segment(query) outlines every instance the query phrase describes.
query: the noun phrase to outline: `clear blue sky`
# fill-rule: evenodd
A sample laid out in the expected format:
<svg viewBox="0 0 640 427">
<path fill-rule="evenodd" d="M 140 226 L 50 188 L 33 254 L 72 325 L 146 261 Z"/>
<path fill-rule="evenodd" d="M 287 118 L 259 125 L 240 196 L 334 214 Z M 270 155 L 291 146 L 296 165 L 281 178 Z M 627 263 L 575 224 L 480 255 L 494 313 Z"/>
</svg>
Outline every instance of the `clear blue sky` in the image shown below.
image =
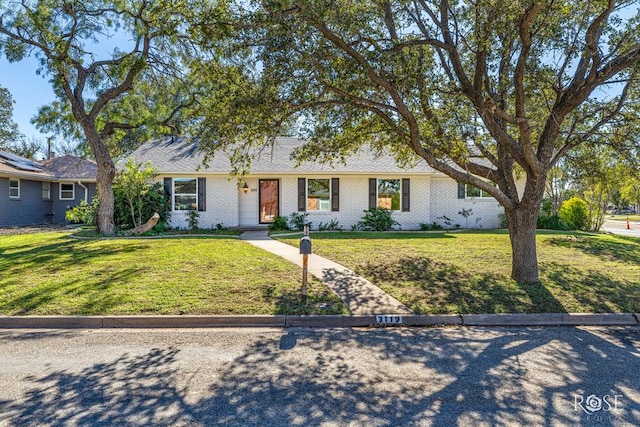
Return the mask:
<svg viewBox="0 0 640 427">
<path fill-rule="evenodd" d="M 0 59 L 0 86 L 7 88 L 10 92 L 15 102 L 13 113 L 13 119 L 18 124 L 20 132 L 29 137 L 45 138 L 45 135 L 40 134 L 36 128 L 30 123 L 31 118 L 35 116 L 40 106 L 45 105 L 51 102 L 55 99 L 51 85 L 47 77 L 36 75 L 37 61 L 35 58 L 27 58 L 17 63 L 9 63 L 3 55 Z"/>
</svg>

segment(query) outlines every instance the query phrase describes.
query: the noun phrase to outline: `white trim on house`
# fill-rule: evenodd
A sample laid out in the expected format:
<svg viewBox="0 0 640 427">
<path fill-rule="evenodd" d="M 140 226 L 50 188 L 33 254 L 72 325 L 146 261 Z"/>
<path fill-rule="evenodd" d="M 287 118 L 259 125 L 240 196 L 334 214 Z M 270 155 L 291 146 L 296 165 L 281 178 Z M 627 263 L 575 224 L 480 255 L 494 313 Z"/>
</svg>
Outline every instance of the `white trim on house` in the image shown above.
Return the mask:
<svg viewBox="0 0 640 427">
<path fill-rule="evenodd" d="M 59 199 L 62 200 L 75 200 L 75 183 L 73 182 L 60 182 L 59 185 Z M 71 192 L 71 197 L 63 197 L 63 193 L 68 193 Z M 62 188 L 66 185 L 71 185 L 71 189 L 64 189 Z"/>
<path fill-rule="evenodd" d="M 9 198 L 12 199 L 20 199 L 20 194 L 21 186 L 20 179 L 14 178 L 9 178 Z M 17 184 L 16 186 L 12 186 L 12 182 L 18 183 Z M 14 192 L 14 194 L 11 193 Z"/>
<path fill-rule="evenodd" d="M 291 150 L 303 142 L 294 138 L 277 138 L 274 149 L 253 160 L 251 173 L 239 180 L 230 177 L 230 164 L 225 152 L 218 153 L 203 166 L 204 154 L 198 151 L 197 145 L 178 138 L 166 138 L 145 143 L 132 154 L 136 162 L 150 163 L 157 168 L 158 178 L 171 193 L 173 207 L 175 202 L 174 179 L 193 178 L 203 179 L 204 191 L 197 190 L 196 203 L 202 198 L 208 203 L 199 213 L 199 227 L 210 228 L 222 223 L 223 227 L 256 226 L 260 225 L 259 180 L 276 179 L 279 183 L 278 214 L 287 217 L 294 213 L 305 213 L 315 229 L 321 222 L 326 223 L 336 219 L 345 230 L 357 224 L 375 200 L 377 206 L 379 198 L 378 179 L 399 179 L 399 206 L 391 214 L 403 230 L 418 230 L 421 224 L 441 223 L 473 228 L 493 228 L 499 226 L 499 215 L 504 211 L 495 199 L 478 197 L 459 198 L 458 182 L 431 168 L 422 159 L 409 168 L 400 168 L 391 156 L 377 154 L 365 149 L 347 158 L 345 164 L 325 165 L 307 162 L 297 166 L 290 156 Z M 309 209 L 309 185 L 312 179 L 329 180 L 329 199 L 323 198 L 321 210 Z M 173 209 L 170 226 L 184 228 L 187 224 L 186 212 Z M 245 182 L 248 187 L 247 194 L 241 189 Z M 375 195 L 371 190 L 375 178 Z M 172 183 L 169 190 L 169 178 Z"/>
</svg>

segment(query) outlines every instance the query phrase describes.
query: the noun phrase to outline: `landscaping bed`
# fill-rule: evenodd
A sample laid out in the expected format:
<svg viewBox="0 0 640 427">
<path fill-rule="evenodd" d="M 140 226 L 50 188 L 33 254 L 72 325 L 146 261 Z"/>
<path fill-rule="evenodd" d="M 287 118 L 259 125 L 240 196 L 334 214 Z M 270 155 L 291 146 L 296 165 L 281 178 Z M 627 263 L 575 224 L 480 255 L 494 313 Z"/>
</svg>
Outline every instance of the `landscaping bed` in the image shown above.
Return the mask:
<svg viewBox="0 0 640 427">
<path fill-rule="evenodd" d="M 510 279 L 511 253 L 508 233 L 504 231 L 461 232 L 451 233 L 371 232 L 311 233 L 314 252 L 342 264 L 368 279 L 418 313 L 426 314 L 491 313 L 592 312 L 596 313 L 640 311 L 640 240 L 603 234 L 540 232 L 537 238 L 541 285 L 522 285 Z M 279 240 L 294 245 L 298 245 L 299 236 L 279 237 Z"/>
<path fill-rule="evenodd" d="M 0 236 L 0 315 L 76 315 L 191 314 L 336 314 L 348 312 L 341 301 L 317 280 L 311 278 L 309 285 L 309 299 L 306 305 L 299 303 L 301 269 L 276 256 L 233 238 L 216 238 L 118 239 L 81 239 L 71 238 L 68 231 Z"/>
</svg>

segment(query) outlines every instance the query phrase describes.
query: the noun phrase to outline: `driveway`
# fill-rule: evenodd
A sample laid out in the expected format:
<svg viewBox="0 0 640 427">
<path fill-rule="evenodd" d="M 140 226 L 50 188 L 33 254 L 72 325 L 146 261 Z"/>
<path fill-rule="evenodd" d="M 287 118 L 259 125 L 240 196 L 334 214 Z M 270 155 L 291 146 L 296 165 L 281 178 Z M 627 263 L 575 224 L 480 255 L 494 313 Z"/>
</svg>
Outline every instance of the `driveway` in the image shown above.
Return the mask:
<svg viewBox="0 0 640 427">
<path fill-rule="evenodd" d="M 640 222 L 629 222 L 630 229 L 627 229 L 627 221 L 617 221 L 607 220 L 604 224 L 601 230 L 615 234 L 636 237 L 640 237 Z"/>
<path fill-rule="evenodd" d="M 253 329 L 0 331 L 0 426 L 62 425 L 69 426 L 512 426 L 640 425 L 640 328 L 550 327 L 542 328 L 316 329 Z"/>
</svg>

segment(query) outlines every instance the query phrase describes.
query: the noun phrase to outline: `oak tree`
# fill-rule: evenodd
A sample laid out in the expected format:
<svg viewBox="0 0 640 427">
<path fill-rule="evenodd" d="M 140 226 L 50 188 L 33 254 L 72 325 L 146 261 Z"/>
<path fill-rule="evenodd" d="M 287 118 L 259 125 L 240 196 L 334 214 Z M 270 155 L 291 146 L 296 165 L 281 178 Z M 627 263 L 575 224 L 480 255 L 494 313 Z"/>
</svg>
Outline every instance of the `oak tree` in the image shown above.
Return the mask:
<svg viewBox="0 0 640 427">
<path fill-rule="evenodd" d="M 117 146 L 127 132 L 146 124 L 142 106 L 155 105 L 156 97 L 148 98 L 135 92 L 142 82 L 149 84 L 181 73 L 181 59 L 188 49 L 188 37 L 185 37 L 190 17 L 199 10 L 198 2 L 183 0 L 160 1 L 142 0 L 108 2 L 97 0 L 77 1 L 25 0 L 0 3 L 0 46 L 10 61 L 17 61 L 28 55 L 35 55 L 40 61 L 39 73 L 50 76 L 57 102 L 42 109 L 39 116 L 42 125 L 49 124 L 51 128 L 66 130 L 69 136 L 82 138 L 86 141 L 97 164 L 97 193 L 100 201 L 97 219 L 98 231 L 111 235 L 114 231 L 113 213 L 114 201 L 112 185 L 116 170 L 109 148 Z M 165 109 L 166 116 L 154 117 L 155 121 L 171 121 L 176 111 L 174 107 Z M 176 106 L 186 101 L 177 99 Z M 161 86 L 156 84 L 154 90 L 159 91 Z"/>
<path fill-rule="evenodd" d="M 591 142 L 595 136 L 622 115 L 629 104 L 628 94 L 638 83 L 640 54 L 638 1 L 479 0 L 471 1 L 427 0 L 277 1 L 265 0 L 259 3 L 238 2 L 236 58 L 233 83 L 218 88 L 208 105 L 233 105 L 222 112 L 202 107 L 201 135 L 211 135 L 211 151 L 227 141 L 260 144 L 276 134 L 281 124 L 296 124 L 299 134 L 310 141 L 296 153 L 298 159 L 330 161 L 357 150 L 362 144 L 389 151 L 403 164 L 423 159 L 432 167 L 461 183 L 470 184 L 491 195 L 504 207 L 512 246 L 512 279 L 533 284 L 539 280 L 536 250 L 536 223 L 548 173 L 572 148 Z"/>
</svg>

